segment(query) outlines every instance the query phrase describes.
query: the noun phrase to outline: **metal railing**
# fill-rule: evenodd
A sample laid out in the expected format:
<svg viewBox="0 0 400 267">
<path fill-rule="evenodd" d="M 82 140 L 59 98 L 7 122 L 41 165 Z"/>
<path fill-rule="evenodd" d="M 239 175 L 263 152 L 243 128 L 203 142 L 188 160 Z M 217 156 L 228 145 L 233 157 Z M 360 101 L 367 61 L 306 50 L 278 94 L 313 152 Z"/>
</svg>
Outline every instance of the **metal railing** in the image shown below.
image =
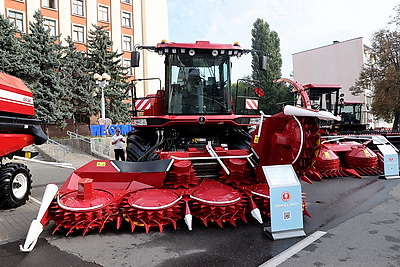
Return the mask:
<svg viewBox="0 0 400 267">
<path fill-rule="evenodd" d="M 48 139 L 45 144 L 41 145 L 44 146 L 46 146 L 46 151 L 52 155 L 49 156 L 51 156 L 59 162 L 66 162 L 67 156 L 70 151 L 69 148 L 49 138 Z"/>
<path fill-rule="evenodd" d="M 108 158 L 112 158 L 112 149 L 111 145 L 101 142 L 102 138 L 89 138 L 70 131 L 67 131 L 67 135 L 71 138 L 69 139 L 75 139 L 79 140 L 77 148 L 82 150 L 83 147 L 88 148 L 84 150 L 90 149 L 90 151 L 84 151 L 87 153 L 91 153 L 99 155 Z"/>
</svg>

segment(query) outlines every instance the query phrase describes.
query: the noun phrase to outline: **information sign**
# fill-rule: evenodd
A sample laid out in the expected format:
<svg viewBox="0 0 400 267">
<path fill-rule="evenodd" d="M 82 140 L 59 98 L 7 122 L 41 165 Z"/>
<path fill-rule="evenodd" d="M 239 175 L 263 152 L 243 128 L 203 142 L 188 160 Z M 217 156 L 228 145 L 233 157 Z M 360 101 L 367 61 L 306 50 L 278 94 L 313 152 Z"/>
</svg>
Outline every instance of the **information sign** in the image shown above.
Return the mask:
<svg viewBox="0 0 400 267">
<path fill-rule="evenodd" d="M 263 166 L 263 170 L 268 183 L 270 187 L 270 204 L 271 224 L 272 225 L 265 230 L 272 236 L 273 239 L 279 239 L 303 236 L 305 236 L 303 229 L 302 198 L 301 185 L 293 168 L 292 165 L 276 165 L 272 166 Z"/>
<path fill-rule="evenodd" d="M 398 154 L 395 150 L 391 145 L 378 145 L 379 150 L 380 150 L 384 157 L 384 175 L 386 179 L 389 179 L 400 178 L 399 173 L 399 163 Z"/>
</svg>

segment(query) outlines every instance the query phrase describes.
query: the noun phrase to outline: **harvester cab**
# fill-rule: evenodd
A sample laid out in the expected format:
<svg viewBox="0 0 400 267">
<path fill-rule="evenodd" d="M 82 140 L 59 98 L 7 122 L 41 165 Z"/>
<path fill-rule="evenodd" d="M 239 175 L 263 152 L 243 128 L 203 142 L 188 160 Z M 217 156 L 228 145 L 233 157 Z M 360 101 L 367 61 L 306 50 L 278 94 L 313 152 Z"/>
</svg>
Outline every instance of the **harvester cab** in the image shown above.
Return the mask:
<svg viewBox="0 0 400 267">
<path fill-rule="evenodd" d="M 363 118 L 362 107 L 365 102 L 355 101 L 350 102 L 344 100 L 344 94 L 340 92 L 341 86 L 337 84 L 306 84 L 304 87 L 309 96 L 313 109 L 320 110 L 325 110 L 337 115 L 341 116 L 341 121 L 334 123 L 327 121 L 320 122 L 321 128 L 326 130 L 341 131 L 361 131 L 366 130 L 367 124 L 363 123 Z"/>
<path fill-rule="evenodd" d="M 207 41 L 198 41 L 194 43 L 172 43 L 162 42 L 154 46 L 138 46 L 137 49 L 147 49 L 165 57 L 165 89 L 160 88 L 156 93 L 145 97 L 136 97 L 136 82 L 150 80 L 155 78 L 134 79 L 131 88 L 133 112 L 132 123 L 136 130 L 128 135 L 127 157 L 129 161 L 142 161 L 159 159 L 155 151 L 159 150 L 170 151 L 187 150 L 193 147 L 204 146 L 209 142 L 217 146 L 226 146 L 230 148 L 243 148 L 248 146 L 251 138 L 247 127 L 259 125 L 260 119 L 260 113 L 246 114 L 236 114 L 232 95 L 231 80 L 231 57 L 239 57 L 252 51 L 241 48 L 238 44 L 213 44 Z M 258 96 L 236 96 L 247 100 L 245 107 L 245 101 L 239 102 L 244 106 L 240 109 L 258 109 Z M 135 50 L 132 54 L 132 67 L 139 66 L 139 51 Z M 265 57 L 260 56 L 260 68 L 265 68 Z M 252 85 L 257 81 L 246 80 Z"/>
<path fill-rule="evenodd" d="M 138 46 L 137 49 L 145 49 L 150 50 L 165 56 L 165 90 L 162 96 L 160 92 L 156 92 L 158 97 L 163 97 L 160 101 L 163 106 L 161 109 L 153 105 L 147 106 L 139 105 L 144 102 L 139 98 L 134 98 L 133 108 L 134 110 L 133 114 L 136 115 L 136 111 L 144 111 L 143 115 L 196 115 L 200 114 L 205 115 L 213 115 L 232 114 L 233 110 L 233 105 L 231 93 L 231 57 L 239 57 L 252 51 L 240 47 L 237 42 L 233 45 L 227 44 L 212 44 L 207 41 L 198 41 L 194 44 L 184 43 L 168 43 L 164 41 L 153 47 L 145 46 Z M 139 67 L 139 51 L 136 50 L 132 52 L 132 67 Z M 260 56 L 260 68 L 265 68 L 265 57 Z M 151 97 L 156 98 L 156 96 L 149 96 L 147 98 L 152 100 L 152 104 L 159 104 Z M 149 79 L 137 79 L 133 82 L 148 80 Z M 132 96 L 136 96 L 136 92 L 133 92 Z"/>
</svg>

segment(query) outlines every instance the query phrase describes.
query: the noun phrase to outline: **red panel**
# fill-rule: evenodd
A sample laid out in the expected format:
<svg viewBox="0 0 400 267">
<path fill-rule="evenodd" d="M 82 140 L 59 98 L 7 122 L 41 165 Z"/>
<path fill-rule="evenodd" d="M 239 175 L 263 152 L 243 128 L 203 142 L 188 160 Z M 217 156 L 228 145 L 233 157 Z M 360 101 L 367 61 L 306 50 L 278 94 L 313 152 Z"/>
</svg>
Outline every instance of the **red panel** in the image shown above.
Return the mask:
<svg viewBox="0 0 400 267">
<path fill-rule="evenodd" d="M 11 100 L 0 96 L 0 110 L 6 112 L 21 114 L 29 115 L 33 116 L 35 114 L 34 111 L 34 107 L 32 102 L 32 105 L 27 105 L 23 103 L 19 102 L 9 102 L 13 100 Z M 0 89 L 0 93 L 1 95 L 1 91 Z"/>
<path fill-rule="evenodd" d="M 34 143 L 34 137 L 30 135 L 24 134 L 0 134 L 0 157 L 19 150 Z"/>
<path fill-rule="evenodd" d="M 93 183 L 103 183 L 104 188 L 111 189 L 126 189 L 130 185 L 132 181 L 137 181 L 137 182 L 146 184 L 150 186 L 162 186 L 165 179 L 166 173 L 162 172 L 160 173 L 156 172 L 148 173 L 128 173 L 130 172 L 121 173 L 113 166 L 110 160 L 93 160 L 75 171 L 74 173 L 81 178 L 89 178 L 93 179 Z M 99 188 L 96 184 L 96 188 Z"/>
<path fill-rule="evenodd" d="M 21 114 L 30 115 L 34 115 L 34 108 L 32 94 L 26 85 L 18 78 L 9 75 L 4 73 L 0 73 L 0 110 L 2 111 Z"/>
<path fill-rule="evenodd" d="M 205 117 L 205 125 L 214 124 L 237 125 L 255 125 L 253 124 L 238 124 L 235 120 L 242 118 L 261 118 L 257 115 L 213 115 L 199 114 L 197 115 L 171 115 L 149 116 L 144 116 L 132 117 L 132 120 L 139 119 L 150 119 L 157 118 L 161 121 L 166 122 L 165 123 L 158 125 L 151 124 L 147 125 L 142 125 L 139 127 L 151 127 L 151 128 L 156 126 L 161 127 L 168 127 L 178 125 L 188 125 L 199 124 L 199 117 Z M 147 111 L 150 113 L 151 108 Z M 135 125 L 132 126 L 136 127 Z"/>
</svg>

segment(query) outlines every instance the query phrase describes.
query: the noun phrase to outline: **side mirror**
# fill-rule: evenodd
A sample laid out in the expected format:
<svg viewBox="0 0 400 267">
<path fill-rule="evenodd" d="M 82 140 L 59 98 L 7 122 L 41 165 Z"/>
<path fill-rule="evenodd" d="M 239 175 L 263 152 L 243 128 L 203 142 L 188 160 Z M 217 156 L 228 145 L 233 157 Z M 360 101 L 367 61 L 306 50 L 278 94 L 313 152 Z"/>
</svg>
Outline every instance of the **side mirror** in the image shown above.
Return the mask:
<svg viewBox="0 0 400 267">
<path fill-rule="evenodd" d="M 139 67 L 140 59 L 140 52 L 138 51 L 132 51 L 131 54 L 131 67 Z"/>
<path fill-rule="evenodd" d="M 267 65 L 266 67 L 267 61 L 267 57 L 265 56 L 259 56 L 259 69 L 265 71 L 267 70 Z"/>
</svg>

